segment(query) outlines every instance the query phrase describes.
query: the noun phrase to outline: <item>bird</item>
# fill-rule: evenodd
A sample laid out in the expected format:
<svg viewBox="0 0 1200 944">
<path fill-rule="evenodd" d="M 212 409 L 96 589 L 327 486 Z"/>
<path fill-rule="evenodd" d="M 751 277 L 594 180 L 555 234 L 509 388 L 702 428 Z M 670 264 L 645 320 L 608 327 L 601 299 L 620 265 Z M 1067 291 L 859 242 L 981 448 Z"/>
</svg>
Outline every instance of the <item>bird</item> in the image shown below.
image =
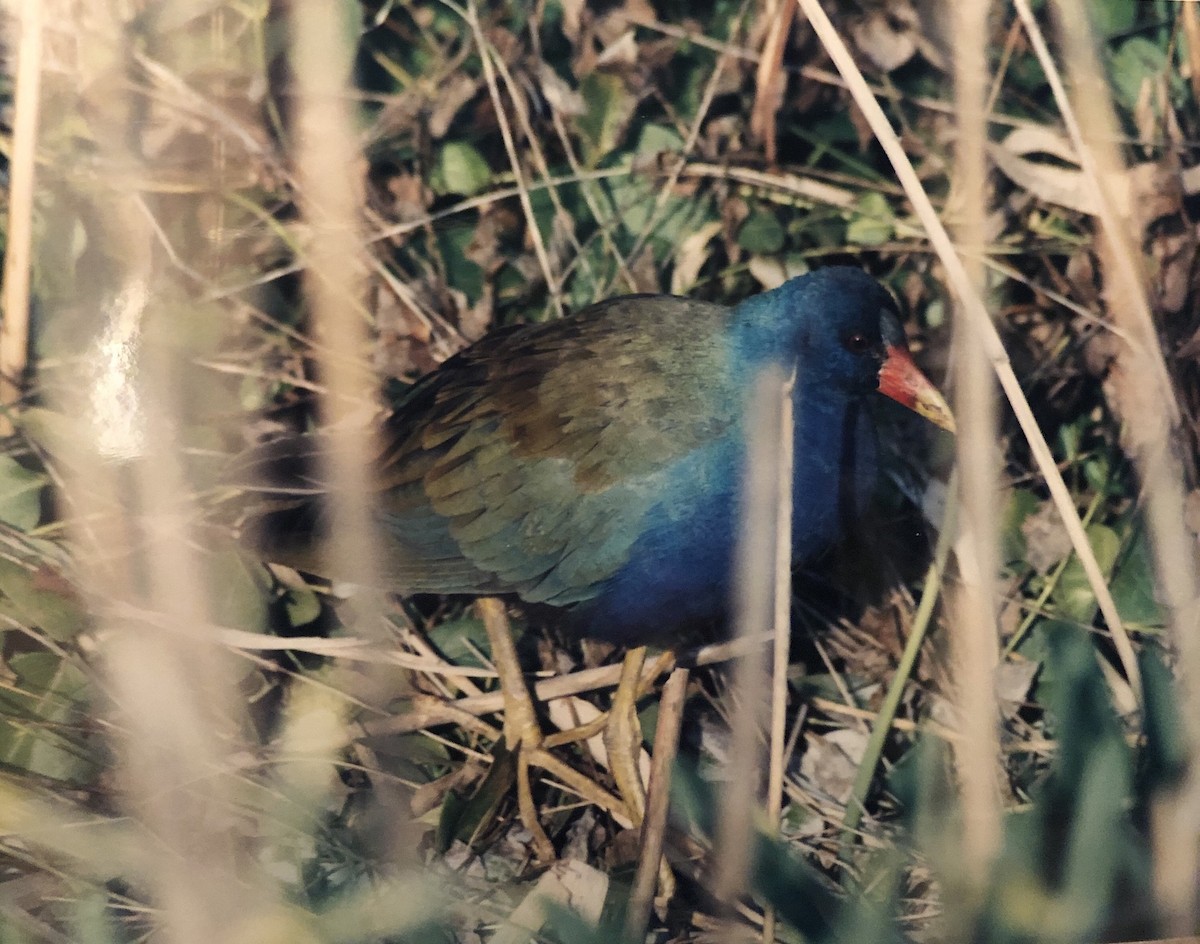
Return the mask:
<svg viewBox="0 0 1200 944">
<path fill-rule="evenodd" d="M 606 807 L 637 826 L 646 807 L 645 787 L 637 767 L 643 744 L 635 710 L 647 642 L 675 645 L 692 626 L 721 622 L 731 594 L 740 492 L 746 472 L 748 396 L 760 371 L 774 366 L 793 376 L 793 560 L 800 564 L 824 550 L 864 511 L 876 480 L 877 433 L 870 400 L 881 393 L 950 431 L 954 421 L 943 398 L 912 361 L 893 297 L 878 281 L 855 267 L 824 267 L 731 306 L 671 295 L 637 294 L 607 299 L 559 320 L 499 328 L 453 356 L 400 394 L 383 423 L 372 471 L 377 573 L 388 591 L 477 596 L 505 703 L 503 750 L 517 751 L 518 805 L 542 858 L 553 858 L 553 847 L 537 821 L 528 772 L 528 756 L 545 757 L 539 723 L 497 596 L 515 596 L 576 634 L 629 646 L 603 731 L 617 796 L 605 795 Z M 330 530 L 323 473 L 330 441 L 318 432 L 286 436 L 253 448 L 236 459 L 226 481 L 239 481 L 245 502 L 236 528 L 265 560 L 353 583 L 357 575 L 332 573 L 323 550 Z M 651 882 L 660 857 L 649 851 L 641 860 Z"/>
<path fill-rule="evenodd" d="M 875 484 L 877 436 L 869 400 L 879 392 L 950 430 L 954 424 L 946 402 L 911 360 L 892 294 L 860 268 L 833 266 L 802 275 L 733 306 L 668 295 L 634 294 L 602 301 L 560 320 L 499 328 L 450 358 L 401 394 L 384 423 L 373 479 L 376 535 L 383 552 L 378 571 L 388 588 L 405 594 L 511 595 L 551 613 L 576 634 L 631 646 L 673 637 L 683 629 L 720 617 L 728 598 L 746 446 L 745 400 L 757 372 L 772 364 L 794 373 L 793 561 L 804 562 L 828 547 L 864 510 Z M 238 475 L 261 499 L 242 515 L 242 531 L 266 559 L 321 574 L 320 553 L 329 528 L 319 458 L 328 445 L 319 432 L 272 441 L 239 458 Z"/>
</svg>

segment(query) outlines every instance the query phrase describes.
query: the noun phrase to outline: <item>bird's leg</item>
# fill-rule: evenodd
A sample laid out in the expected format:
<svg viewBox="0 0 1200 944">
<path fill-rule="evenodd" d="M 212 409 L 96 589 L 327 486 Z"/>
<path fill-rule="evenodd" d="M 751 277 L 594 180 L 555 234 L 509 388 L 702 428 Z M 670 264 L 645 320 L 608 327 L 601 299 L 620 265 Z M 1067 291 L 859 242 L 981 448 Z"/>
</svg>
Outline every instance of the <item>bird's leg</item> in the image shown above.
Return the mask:
<svg viewBox="0 0 1200 944">
<path fill-rule="evenodd" d="M 544 862 L 553 862 L 556 858 L 554 846 L 538 820 L 537 810 L 532 795 L 532 789 L 529 774 L 530 763 L 529 755 L 534 748 L 530 750 L 519 750 L 517 759 L 518 767 L 517 787 L 519 812 L 523 823 L 532 835 L 532 842 L 536 857 Z"/>
<path fill-rule="evenodd" d="M 517 780 L 518 806 L 522 822 L 533 836 L 533 844 L 537 857 L 550 862 L 555 858 L 553 845 L 538 821 L 536 805 L 533 800 L 529 771 L 529 754 L 541 746 L 543 735 L 534 710 L 533 701 L 520 666 L 508 619 L 502 602 L 496 598 L 484 597 L 477 600 L 476 607 L 485 627 L 504 700 L 504 739 L 508 749 L 517 753 L 518 775 Z"/>
<path fill-rule="evenodd" d="M 532 699 L 520 666 L 508 619 L 501 601 L 491 596 L 477 599 L 476 608 L 485 628 L 504 701 L 504 735 L 507 748 L 515 751 L 524 746 L 530 748 L 538 747 L 542 740 L 542 732 L 535 713 Z"/>
<path fill-rule="evenodd" d="M 543 739 L 542 746 L 548 749 L 590 739 L 598 734 L 602 734 L 609 722 L 609 712 L 603 712 L 591 720 L 572 728 L 549 733 Z M 656 679 L 674 670 L 676 661 L 675 653 L 669 649 L 661 653 L 648 671 L 643 670 L 635 700 L 641 700 L 653 691 Z"/>
<path fill-rule="evenodd" d="M 638 764 L 642 747 L 642 735 L 636 711 L 639 684 L 646 656 L 646 648 L 642 646 L 629 650 L 625 657 L 618 686 L 614 693 L 604 736 L 609 765 L 619 792 L 628 809 L 629 817 L 635 827 L 641 826 L 645 804 L 645 791 Z"/>
</svg>

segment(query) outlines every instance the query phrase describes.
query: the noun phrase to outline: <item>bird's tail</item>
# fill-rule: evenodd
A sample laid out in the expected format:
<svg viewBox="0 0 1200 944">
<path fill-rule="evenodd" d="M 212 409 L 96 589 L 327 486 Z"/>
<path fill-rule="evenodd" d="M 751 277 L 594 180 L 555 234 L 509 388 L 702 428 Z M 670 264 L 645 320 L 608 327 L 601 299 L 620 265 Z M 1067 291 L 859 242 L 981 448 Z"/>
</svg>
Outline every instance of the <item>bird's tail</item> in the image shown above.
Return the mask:
<svg viewBox="0 0 1200 944">
<path fill-rule="evenodd" d="M 214 525 L 228 531 L 236 541 L 267 560 L 310 572 L 319 572 L 322 549 L 329 537 L 328 486 L 323 479 L 325 464 L 322 459 L 329 447 L 328 437 L 317 432 L 281 437 L 250 449 L 232 458 L 221 474 L 206 517 Z"/>
</svg>

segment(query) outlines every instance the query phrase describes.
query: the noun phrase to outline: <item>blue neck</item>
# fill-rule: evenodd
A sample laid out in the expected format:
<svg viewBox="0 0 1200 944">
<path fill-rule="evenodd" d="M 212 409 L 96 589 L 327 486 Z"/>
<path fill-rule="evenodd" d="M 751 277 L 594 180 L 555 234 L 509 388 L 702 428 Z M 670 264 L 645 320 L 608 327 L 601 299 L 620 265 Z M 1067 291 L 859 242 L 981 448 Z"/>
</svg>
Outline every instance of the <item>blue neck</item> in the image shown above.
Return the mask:
<svg viewBox="0 0 1200 944">
<path fill-rule="evenodd" d="M 795 424 L 794 428 L 793 533 L 793 556 L 799 561 L 818 553 L 830 544 L 844 528 L 859 516 L 869 500 L 876 476 L 876 436 L 865 403 L 806 386 L 799 386 L 794 396 Z"/>
</svg>

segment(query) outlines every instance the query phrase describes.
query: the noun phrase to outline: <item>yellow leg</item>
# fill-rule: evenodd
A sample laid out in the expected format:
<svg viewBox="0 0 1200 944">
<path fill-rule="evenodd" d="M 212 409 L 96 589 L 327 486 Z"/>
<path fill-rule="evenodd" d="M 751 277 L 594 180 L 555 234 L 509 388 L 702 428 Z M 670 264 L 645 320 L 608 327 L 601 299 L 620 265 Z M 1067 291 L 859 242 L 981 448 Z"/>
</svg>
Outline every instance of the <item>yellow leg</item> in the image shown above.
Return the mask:
<svg viewBox="0 0 1200 944">
<path fill-rule="evenodd" d="M 537 819 L 537 810 L 532 795 L 529 768 L 532 763 L 549 766 L 550 758 L 542 748 L 549 745 L 538 722 L 532 697 L 519 663 L 504 605 L 496 598 L 480 598 L 475 604 L 488 636 L 505 704 L 503 730 L 506 747 L 518 754 L 518 805 L 522 821 L 533 835 L 535 851 L 541 859 L 553 859 L 553 847 Z M 604 730 L 604 740 L 610 768 L 623 805 L 634 827 L 641 826 L 646 806 L 646 792 L 639 767 L 643 741 L 636 709 L 646 657 L 646 647 L 638 647 L 627 652 Z"/>
<path fill-rule="evenodd" d="M 507 616 L 502 602 L 495 598 L 480 598 L 475 605 L 487 633 L 505 704 L 504 719 L 504 736 L 508 748 L 515 751 L 524 746 L 531 748 L 539 746 L 542 740 L 542 732 L 534 711 L 533 702 L 520 665 Z"/>
<path fill-rule="evenodd" d="M 518 773 L 517 779 L 518 807 L 522 822 L 532 834 L 535 853 L 544 861 L 553 861 L 555 856 L 553 846 L 538 820 L 529 774 L 529 753 L 540 748 L 543 737 L 535 712 L 531 695 L 520 666 L 508 619 L 502 602 L 494 598 L 479 598 L 476 607 L 487 633 L 504 700 L 504 739 L 509 750 L 517 753 Z"/>
<path fill-rule="evenodd" d="M 642 735 L 636 709 L 639 684 L 646 657 L 646 647 L 638 647 L 626 653 L 619 682 L 614 694 L 604 735 L 604 740 L 610 768 L 620 794 L 627 807 L 629 817 L 635 827 L 641 826 L 645 805 L 645 789 L 638 764 L 642 748 Z"/>
</svg>

